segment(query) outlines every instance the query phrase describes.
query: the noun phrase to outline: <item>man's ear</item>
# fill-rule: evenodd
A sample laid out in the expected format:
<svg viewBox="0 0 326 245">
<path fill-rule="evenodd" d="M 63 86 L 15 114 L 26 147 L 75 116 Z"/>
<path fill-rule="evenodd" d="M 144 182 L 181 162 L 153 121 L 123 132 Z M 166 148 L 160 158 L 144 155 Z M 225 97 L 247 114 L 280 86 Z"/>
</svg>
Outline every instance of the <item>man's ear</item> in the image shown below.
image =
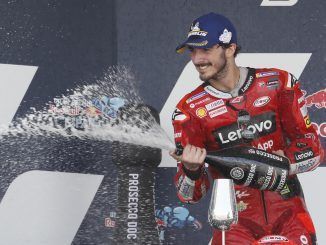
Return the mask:
<svg viewBox="0 0 326 245">
<path fill-rule="evenodd" d="M 227 48 L 226 51 L 226 55 L 229 59 L 229 57 L 234 57 L 234 52 L 235 54 L 237 45 L 233 43 L 229 45 L 231 46 Z"/>
</svg>

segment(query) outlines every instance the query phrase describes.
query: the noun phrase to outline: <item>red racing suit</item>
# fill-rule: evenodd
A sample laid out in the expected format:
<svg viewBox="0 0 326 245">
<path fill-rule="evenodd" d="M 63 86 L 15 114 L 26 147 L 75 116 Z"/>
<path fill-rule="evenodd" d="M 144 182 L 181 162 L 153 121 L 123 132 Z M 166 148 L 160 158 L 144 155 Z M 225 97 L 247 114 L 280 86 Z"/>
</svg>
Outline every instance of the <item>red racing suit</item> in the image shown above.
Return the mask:
<svg viewBox="0 0 326 245">
<path fill-rule="evenodd" d="M 233 225 L 230 231 L 226 232 L 226 244 L 248 245 L 257 243 L 261 239 L 261 243 L 266 243 L 274 241 L 270 239 L 289 239 L 295 244 L 316 244 L 315 230 L 311 219 L 306 207 L 300 184 L 296 176 L 299 173 L 313 170 L 319 165 L 323 157 L 323 151 L 316 133 L 311 124 L 305 104 L 305 98 L 299 87 L 299 83 L 293 75 L 285 71 L 274 69 L 259 69 L 247 68 L 247 75 L 235 94 L 227 93 L 217 90 L 207 82 L 205 82 L 183 98 L 178 104 L 172 116 L 176 146 L 184 146 L 188 143 L 211 151 L 239 145 L 248 145 L 271 152 L 282 149 L 291 162 L 290 171 L 291 176 L 285 188 L 280 192 L 265 191 L 237 185 L 235 187 L 239 217 L 238 225 Z M 179 162 L 175 182 L 179 199 L 184 202 L 195 203 L 203 197 L 209 188 L 210 184 L 206 167 L 204 166 L 197 171 L 189 171 Z M 243 139 L 237 121 L 239 110 L 246 110 L 251 116 L 249 129 L 257 136 L 249 142 Z M 218 244 L 221 240 L 221 232 L 214 230 L 212 244 Z M 208 170 L 212 178 L 224 177 L 216 170 L 209 166 Z"/>
</svg>

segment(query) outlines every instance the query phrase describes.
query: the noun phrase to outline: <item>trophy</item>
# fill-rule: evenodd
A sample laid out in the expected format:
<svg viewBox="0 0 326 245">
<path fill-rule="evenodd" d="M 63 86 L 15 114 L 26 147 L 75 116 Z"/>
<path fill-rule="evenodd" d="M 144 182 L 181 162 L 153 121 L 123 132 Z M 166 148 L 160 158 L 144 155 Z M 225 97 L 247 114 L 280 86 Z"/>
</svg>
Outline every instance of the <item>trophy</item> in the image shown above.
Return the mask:
<svg viewBox="0 0 326 245">
<path fill-rule="evenodd" d="M 231 225 L 238 223 L 238 213 L 236 204 L 236 200 L 234 186 L 232 179 L 215 179 L 213 186 L 211 199 L 208 214 L 208 220 L 210 224 L 213 228 L 218 229 L 222 231 L 222 244 L 225 245 L 225 231 L 229 230 Z"/>
</svg>

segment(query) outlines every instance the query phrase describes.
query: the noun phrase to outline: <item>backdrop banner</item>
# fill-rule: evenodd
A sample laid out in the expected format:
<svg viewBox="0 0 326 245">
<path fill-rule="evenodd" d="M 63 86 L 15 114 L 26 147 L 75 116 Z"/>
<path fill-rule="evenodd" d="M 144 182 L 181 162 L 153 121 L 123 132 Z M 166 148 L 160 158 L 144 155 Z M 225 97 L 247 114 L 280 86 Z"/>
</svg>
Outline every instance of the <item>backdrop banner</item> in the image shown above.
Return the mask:
<svg viewBox="0 0 326 245">
<path fill-rule="evenodd" d="M 177 164 L 169 155 L 167 150 L 123 143 L 100 138 L 88 139 L 67 136 L 76 129 L 80 134 L 85 128 L 87 123 L 82 115 L 99 116 L 109 123 L 117 121 L 118 111 L 126 102 L 147 105 L 155 119 L 173 141 L 173 132 L 171 117 L 177 103 L 184 95 L 198 86 L 201 82 L 188 54 L 179 55 L 174 50 L 185 38 L 192 21 L 199 16 L 209 12 L 216 12 L 226 16 L 235 24 L 241 51 L 236 59 L 237 65 L 252 67 L 273 67 L 286 70 L 294 74 L 301 82 L 312 124 L 316 129 L 325 150 L 326 146 L 326 124 L 325 120 L 326 96 L 324 69 L 326 58 L 326 47 L 323 41 L 326 36 L 324 12 L 326 5 L 325 0 L 241 0 L 192 0 L 138 1 L 128 0 L 66 1 L 62 0 L 24 1 L 11 0 L 0 3 L 1 24 L 0 29 L 0 201 L 0 235 L 2 244 L 208 244 L 213 230 L 208 223 L 208 209 L 210 193 L 195 205 L 181 203 L 177 198 L 173 180 Z M 326 244 L 326 221 L 323 214 L 323 205 L 326 201 L 325 195 L 321 195 L 322 180 L 326 175 L 326 162 L 317 169 L 300 175 L 307 204 L 315 224 L 319 244 Z M 54 124 L 61 126 L 68 122 L 70 126 L 66 128 L 67 135 L 45 136 L 37 135 L 25 137 L 17 131 L 9 136 L 1 136 L 2 128 L 12 122 L 17 126 L 20 120 L 41 110 L 59 115 L 61 119 Z M 83 91 L 89 101 L 69 99 L 69 103 L 77 103 L 79 107 L 67 107 L 65 103 L 75 91 Z M 42 114 L 33 117 L 32 123 L 50 119 Z M 98 94 L 88 94 L 95 84 L 101 84 Z M 147 142 L 146 135 L 135 142 Z"/>
</svg>

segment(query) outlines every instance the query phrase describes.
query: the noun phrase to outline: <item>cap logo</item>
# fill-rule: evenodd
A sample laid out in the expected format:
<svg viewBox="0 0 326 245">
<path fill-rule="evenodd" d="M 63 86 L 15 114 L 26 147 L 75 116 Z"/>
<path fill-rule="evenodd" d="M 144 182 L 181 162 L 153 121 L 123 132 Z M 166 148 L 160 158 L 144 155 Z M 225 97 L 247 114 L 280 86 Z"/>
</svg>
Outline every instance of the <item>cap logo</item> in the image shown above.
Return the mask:
<svg viewBox="0 0 326 245">
<path fill-rule="evenodd" d="M 226 44 L 230 43 L 232 36 L 232 32 L 231 32 L 226 29 L 224 29 L 223 34 L 222 33 L 219 37 L 219 41 L 221 41 L 223 43 L 228 43 Z"/>
<path fill-rule="evenodd" d="M 194 26 L 192 23 L 191 30 L 192 31 L 200 31 L 199 24 L 199 22 L 196 22 Z"/>
<path fill-rule="evenodd" d="M 192 30 L 188 33 L 188 37 L 195 35 L 200 36 L 206 36 L 207 34 L 207 32 L 203 31 L 200 30 L 199 26 L 199 22 L 194 23 L 196 24 L 192 24 L 190 28 Z"/>
</svg>

